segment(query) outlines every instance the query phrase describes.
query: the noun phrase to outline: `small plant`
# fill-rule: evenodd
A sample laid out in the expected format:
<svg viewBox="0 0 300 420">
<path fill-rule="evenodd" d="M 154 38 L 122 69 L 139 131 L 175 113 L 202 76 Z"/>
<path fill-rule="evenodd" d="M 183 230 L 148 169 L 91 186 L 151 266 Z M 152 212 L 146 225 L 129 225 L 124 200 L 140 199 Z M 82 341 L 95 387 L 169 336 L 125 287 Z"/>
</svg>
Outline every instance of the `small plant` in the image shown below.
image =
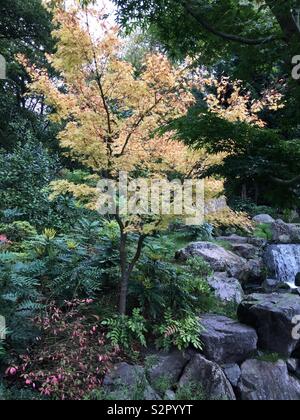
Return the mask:
<svg viewBox="0 0 300 420">
<path fill-rule="evenodd" d="M 190 259 L 189 259 L 187 263 L 188 270 L 193 274 L 199 278 L 203 279 L 207 278 L 213 274 L 213 272 L 210 266 L 203 258 L 199 257 L 195 257 Z"/>
<path fill-rule="evenodd" d="M 189 315 L 182 319 L 174 319 L 172 312 L 173 311 L 167 310 L 165 314 L 164 321 L 156 330 L 158 337 L 156 342 L 158 347 L 168 351 L 174 346 L 180 350 L 185 350 L 191 345 L 197 349 L 202 350 L 202 344 L 200 338 L 201 327 L 199 319 L 195 316 Z"/>
<path fill-rule="evenodd" d="M 141 310 L 137 308 L 134 308 L 131 317 L 127 316 L 117 315 L 111 318 L 107 319 L 102 322 L 102 325 L 106 327 L 108 331 L 107 338 L 110 340 L 113 347 L 127 351 L 131 350 L 134 343 L 136 342 L 140 345 L 146 347 L 147 345 L 145 335 L 146 331 L 147 333 L 146 321 L 141 314 Z"/>
<path fill-rule="evenodd" d="M 256 228 L 254 232 L 254 236 L 260 238 L 265 239 L 269 241 L 272 240 L 273 235 L 272 232 L 271 226 L 268 224 L 259 224 Z"/>
<path fill-rule="evenodd" d="M 200 401 L 204 400 L 203 401 L 207 400 L 206 395 L 204 390 L 200 385 L 195 382 L 190 382 L 192 383 L 187 384 L 184 386 L 178 388 L 176 392 L 176 400 L 187 401 Z"/>
<path fill-rule="evenodd" d="M 165 376 L 163 376 L 159 378 L 153 383 L 153 388 L 161 395 L 163 395 L 170 389 L 175 385 L 172 380 L 171 377 Z"/>
<path fill-rule="evenodd" d="M 277 353 L 265 353 L 257 357 L 257 360 L 264 362 L 271 363 L 276 363 L 283 358 Z"/>
</svg>

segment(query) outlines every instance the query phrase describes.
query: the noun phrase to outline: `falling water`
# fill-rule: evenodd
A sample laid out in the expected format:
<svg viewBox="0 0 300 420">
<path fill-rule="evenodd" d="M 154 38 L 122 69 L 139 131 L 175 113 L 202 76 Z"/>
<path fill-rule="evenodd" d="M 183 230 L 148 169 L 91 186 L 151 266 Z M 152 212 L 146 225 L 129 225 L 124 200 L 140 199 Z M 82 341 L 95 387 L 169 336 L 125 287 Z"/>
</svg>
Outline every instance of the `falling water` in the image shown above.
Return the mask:
<svg viewBox="0 0 300 420">
<path fill-rule="evenodd" d="M 272 245 L 267 248 L 266 254 L 266 262 L 268 267 L 274 276 L 278 281 L 288 283 L 291 287 L 295 287 L 295 278 L 298 273 L 300 273 L 300 245 Z"/>
</svg>

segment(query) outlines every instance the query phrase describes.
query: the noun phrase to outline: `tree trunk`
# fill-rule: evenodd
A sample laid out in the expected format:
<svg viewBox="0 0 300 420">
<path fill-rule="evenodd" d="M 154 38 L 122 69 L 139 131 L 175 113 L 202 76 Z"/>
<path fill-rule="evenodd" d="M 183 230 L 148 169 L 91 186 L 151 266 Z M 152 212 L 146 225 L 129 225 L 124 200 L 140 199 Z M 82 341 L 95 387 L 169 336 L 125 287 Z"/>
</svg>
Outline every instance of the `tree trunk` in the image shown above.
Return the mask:
<svg viewBox="0 0 300 420">
<path fill-rule="evenodd" d="M 127 239 L 127 235 L 123 232 L 121 231 L 120 255 L 121 277 L 120 292 L 119 307 L 119 311 L 121 315 L 125 315 L 126 314 L 127 304 L 127 296 L 128 290 L 129 274 L 127 268 L 127 243 L 126 245 Z"/>
<path fill-rule="evenodd" d="M 121 279 L 120 297 L 119 304 L 119 313 L 122 315 L 126 315 L 127 307 L 127 298 L 128 290 L 129 278 L 127 273 L 123 273 Z"/>
<path fill-rule="evenodd" d="M 247 185 L 245 184 L 243 184 L 241 193 L 241 197 L 243 200 L 247 200 Z"/>
</svg>

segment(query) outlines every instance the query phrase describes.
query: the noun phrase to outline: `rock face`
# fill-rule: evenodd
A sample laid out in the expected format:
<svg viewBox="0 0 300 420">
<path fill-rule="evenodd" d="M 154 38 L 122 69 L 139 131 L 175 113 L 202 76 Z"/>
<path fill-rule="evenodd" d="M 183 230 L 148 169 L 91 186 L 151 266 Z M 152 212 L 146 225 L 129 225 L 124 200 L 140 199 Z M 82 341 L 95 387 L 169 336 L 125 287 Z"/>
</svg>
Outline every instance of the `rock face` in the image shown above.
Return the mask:
<svg viewBox="0 0 300 420">
<path fill-rule="evenodd" d="M 223 316 L 213 315 L 208 314 L 201 317 L 201 324 L 205 330 L 201 334 L 201 340 L 203 344 L 203 353 L 208 359 L 219 364 L 240 363 L 252 356 L 256 353 L 258 337 L 254 329 Z"/>
<path fill-rule="evenodd" d="M 119 363 L 114 366 L 112 370 L 108 373 L 106 375 L 103 382 L 103 389 L 109 393 L 113 393 L 115 399 L 124 400 L 131 400 L 134 393 L 141 393 L 140 398 L 141 397 L 145 400 L 159 400 L 160 398 L 156 393 L 150 386 L 146 378 L 144 369 L 142 366 L 134 365 L 130 365 L 126 363 Z"/>
<path fill-rule="evenodd" d="M 263 248 L 267 245 L 267 241 L 263 239 L 254 237 L 243 237 L 238 235 L 234 235 L 218 237 L 216 241 L 227 242 L 233 245 L 248 244 L 252 245 L 258 248 Z"/>
<path fill-rule="evenodd" d="M 160 379 L 164 379 L 168 381 L 171 387 L 175 385 L 179 380 L 181 375 L 184 368 L 190 360 L 192 356 L 185 352 L 185 353 L 175 350 L 169 353 L 162 353 L 154 355 L 154 361 L 150 368 L 147 371 L 147 377 L 152 387 L 156 389 Z"/>
<path fill-rule="evenodd" d="M 298 346 L 299 340 L 293 338 L 293 330 L 295 326 L 294 317 L 299 316 L 300 312 L 300 297 L 296 295 L 273 293 L 271 294 L 257 294 L 249 295 L 240 305 L 238 309 L 238 316 L 240 321 L 255 328 L 257 332 L 259 340 L 258 344 L 260 349 L 281 354 L 288 358 Z"/>
<path fill-rule="evenodd" d="M 219 272 L 227 272 L 229 276 L 234 278 L 243 279 L 247 273 L 247 267 L 246 260 L 238 256 L 232 252 L 226 250 L 220 246 L 209 242 L 197 242 L 191 244 L 185 248 L 177 252 L 176 258 L 181 261 L 185 261 L 192 257 L 202 257 L 205 261 L 209 263 L 214 271 Z"/>
<path fill-rule="evenodd" d="M 225 375 L 233 387 L 236 388 L 240 379 L 241 375 L 241 370 L 238 364 L 227 364 L 227 365 L 223 365 L 222 368 L 225 374 Z"/>
<path fill-rule="evenodd" d="M 205 395 L 208 400 L 220 399 L 229 400 L 236 400 L 236 398 L 232 387 L 221 368 L 216 364 L 207 360 L 199 354 L 196 354 L 186 367 L 180 380 L 179 387 L 183 387 L 188 385 L 191 383 L 197 383 L 202 388 Z"/>
<path fill-rule="evenodd" d="M 253 216 L 253 221 L 260 224 L 271 224 L 275 222 L 274 218 L 267 214 L 261 214 L 254 217 Z"/>
<path fill-rule="evenodd" d="M 236 243 L 238 244 L 232 244 L 232 251 L 239 256 L 246 259 L 254 259 L 258 257 L 259 255 L 259 250 L 253 245 L 247 243 L 245 244 L 241 243 L 243 244 Z"/>
<path fill-rule="evenodd" d="M 239 394 L 242 400 L 248 401 L 255 400 L 261 401 L 262 400 L 284 400 L 300 400 L 300 382 L 289 375 L 286 363 L 282 361 L 275 363 L 271 363 L 255 360 L 248 360 L 241 366 L 241 377 L 238 386 Z"/>
<path fill-rule="evenodd" d="M 281 220 L 277 220 L 271 225 L 272 231 L 272 239 L 274 243 L 289 244 L 296 244 L 300 243 L 300 226 L 295 224 L 288 224 L 284 222 Z"/>
<path fill-rule="evenodd" d="M 208 283 L 213 290 L 217 298 L 224 302 L 231 302 L 240 304 L 244 297 L 244 293 L 241 285 L 238 279 L 228 277 L 226 273 L 216 273 L 208 279 Z"/>
</svg>

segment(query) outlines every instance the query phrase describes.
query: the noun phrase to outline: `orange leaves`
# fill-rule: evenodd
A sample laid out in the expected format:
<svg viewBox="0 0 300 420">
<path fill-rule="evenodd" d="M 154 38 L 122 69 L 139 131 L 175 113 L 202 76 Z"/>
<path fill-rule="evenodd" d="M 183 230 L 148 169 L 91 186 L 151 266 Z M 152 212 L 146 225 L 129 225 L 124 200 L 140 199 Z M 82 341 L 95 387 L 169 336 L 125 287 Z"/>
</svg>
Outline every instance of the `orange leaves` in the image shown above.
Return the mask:
<svg viewBox="0 0 300 420">
<path fill-rule="evenodd" d="M 150 54 L 145 57 L 144 72 L 137 78 L 131 64 L 122 59 L 122 47 L 116 28 L 108 28 L 103 17 L 103 13 L 88 8 L 86 16 L 80 7 L 67 11 L 57 6 L 54 10 L 54 21 L 56 28 L 53 35 L 57 43 L 56 54 L 47 58 L 58 73 L 58 77 L 52 79 L 45 71 L 31 67 L 25 59 L 20 60 L 33 77 L 32 91 L 45 95 L 48 104 L 54 107 L 54 112 L 50 118 L 67 123 L 59 135 L 61 146 L 67 150 L 67 154 L 73 159 L 83 163 L 98 174 L 104 170 L 113 176 L 120 170 L 130 171 L 141 165 L 159 177 L 167 171 L 189 172 L 191 163 L 195 162 L 195 158 L 182 143 L 170 141 L 171 133 L 166 134 L 162 137 L 155 134 L 156 130 L 173 118 L 184 115 L 194 100 L 188 81 L 188 73 L 185 69 L 174 67 L 163 54 Z M 91 31 L 90 21 L 97 21 L 101 29 L 96 37 Z M 71 188 L 74 195 L 79 194 Z"/>
<path fill-rule="evenodd" d="M 282 95 L 274 90 L 263 92 L 260 99 L 253 100 L 250 92 L 245 92 L 240 81 L 231 82 L 228 78 L 222 77 L 220 81 L 212 78 L 206 81 L 207 85 L 216 87 L 216 93 L 208 95 L 206 100 L 211 111 L 218 114 L 225 119 L 232 122 L 237 121 L 241 121 L 256 125 L 260 127 L 265 127 L 265 122 L 257 115 L 264 109 L 271 109 L 275 110 L 281 107 Z"/>
</svg>

